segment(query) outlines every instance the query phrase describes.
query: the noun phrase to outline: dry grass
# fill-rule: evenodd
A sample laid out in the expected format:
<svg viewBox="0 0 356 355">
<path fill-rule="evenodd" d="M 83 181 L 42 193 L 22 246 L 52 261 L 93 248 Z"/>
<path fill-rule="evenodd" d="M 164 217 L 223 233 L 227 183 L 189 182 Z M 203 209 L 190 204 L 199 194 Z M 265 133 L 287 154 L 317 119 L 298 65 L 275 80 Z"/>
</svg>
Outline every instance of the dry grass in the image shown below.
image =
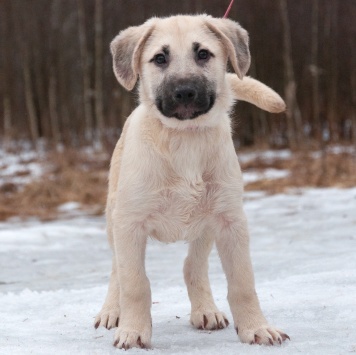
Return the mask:
<svg viewBox="0 0 356 355">
<path fill-rule="evenodd" d="M 243 170 L 254 169 L 258 169 L 262 170 L 268 168 L 290 170 L 290 175 L 284 178 L 270 180 L 266 179 L 250 183 L 245 186 L 245 190 L 249 191 L 254 190 L 262 190 L 271 193 L 280 193 L 290 188 L 313 187 L 333 187 L 346 188 L 356 186 L 356 158 L 352 154 L 346 153 L 337 154 L 327 153 L 323 156 L 313 158 L 311 154 L 303 153 L 295 153 L 291 159 L 284 160 L 280 159 L 267 163 L 258 159 L 242 165 Z"/>
<path fill-rule="evenodd" d="M 80 203 L 83 209 L 90 213 L 99 214 L 103 213 L 106 196 L 108 171 L 109 167 L 109 154 L 93 155 L 81 153 L 74 150 L 67 150 L 62 153 L 48 153 L 45 160 L 41 163 L 49 167 L 48 172 L 38 179 L 22 187 L 12 183 L 3 184 L 0 188 L 0 220 L 5 220 L 16 215 L 21 218 L 36 217 L 44 220 L 55 219 L 58 215 L 58 206 L 73 201 Z M 264 190 L 271 194 L 282 192 L 289 188 L 310 187 L 323 187 L 334 186 L 343 188 L 356 186 L 356 158 L 350 154 L 333 154 L 329 153 L 323 158 L 313 158 L 311 154 L 301 153 L 295 153 L 291 159 L 277 159 L 273 161 L 266 161 L 258 159 L 242 164 L 242 170 L 247 171 L 252 170 L 262 171 L 268 168 L 290 170 L 290 175 L 284 178 L 271 180 L 265 179 L 250 183 L 246 186 L 245 190 Z M 27 175 L 26 168 L 18 174 Z"/>
<path fill-rule="evenodd" d="M 62 153 L 49 153 L 44 163 L 50 166 L 49 171 L 40 178 L 28 184 L 23 187 L 19 187 L 13 184 L 5 184 L 0 187 L 0 220 L 4 220 L 13 216 L 18 216 L 21 218 L 35 216 L 43 220 L 54 219 L 58 214 L 58 206 L 67 202 L 75 201 L 80 203 L 83 208 L 93 213 L 102 213 L 106 196 L 107 176 L 109 165 L 109 161 L 102 157 L 99 158 L 79 153 L 73 150 L 67 150 Z"/>
</svg>

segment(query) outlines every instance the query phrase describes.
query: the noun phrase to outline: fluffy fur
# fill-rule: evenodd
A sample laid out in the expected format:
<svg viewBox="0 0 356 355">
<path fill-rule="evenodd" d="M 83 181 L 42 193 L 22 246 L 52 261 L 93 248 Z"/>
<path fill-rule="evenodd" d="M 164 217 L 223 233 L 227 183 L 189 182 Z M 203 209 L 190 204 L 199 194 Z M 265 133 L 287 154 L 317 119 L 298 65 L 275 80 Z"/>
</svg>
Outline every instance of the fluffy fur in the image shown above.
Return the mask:
<svg viewBox="0 0 356 355">
<path fill-rule="evenodd" d="M 117 327 L 114 345 L 119 348 L 150 347 L 152 330 L 151 313 L 151 291 L 144 264 L 146 241 L 149 236 L 164 242 L 184 240 L 190 243 L 189 252 L 184 265 L 184 276 L 191 304 L 191 322 L 194 327 L 204 329 L 220 329 L 229 325 L 227 318 L 215 305 L 208 280 L 208 256 L 215 241 L 228 282 L 228 299 L 237 333 L 242 342 L 264 344 L 280 343 L 289 336 L 268 324 L 262 313 L 255 290 L 253 273 L 250 259 L 248 227 L 242 204 L 243 186 L 241 172 L 231 136 L 230 109 L 235 99 L 248 101 L 270 112 L 279 112 L 285 109 L 283 100 L 272 90 L 256 80 L 244 76 L 250 63 L 247 32 L 234 21 L 201 16 L 176 16 L 162 19 L 154 18 L 142 25 L 124 30 L 113 41 L 111 47 L 116 78 L 124 86 L 131 91 L 139 77 L 140 103 L 127 120 L 112 157 L 109 178 L 109 187 L 106 212 L 108 239 L 113 251 L 112 272 L 107 296 L 101 311 L 96 318 L 95 325 L 109 328 Z M 156 106 L 156 99 L 164 82 L 192 77 L 202 76 L 211 83 L 216 95 L 216 101 L 210 110 L 196 118 L 183 120 L 165 117 Z M 194 56 L 192 49 L 194 42 L 214 55 L 202 64 Z M 166 66 L 154 65 L 153 60 L 163 49 L 170 54 Z M 226 74 L 226 67 L 229 59 L 237 74 Z"/>
</svg>

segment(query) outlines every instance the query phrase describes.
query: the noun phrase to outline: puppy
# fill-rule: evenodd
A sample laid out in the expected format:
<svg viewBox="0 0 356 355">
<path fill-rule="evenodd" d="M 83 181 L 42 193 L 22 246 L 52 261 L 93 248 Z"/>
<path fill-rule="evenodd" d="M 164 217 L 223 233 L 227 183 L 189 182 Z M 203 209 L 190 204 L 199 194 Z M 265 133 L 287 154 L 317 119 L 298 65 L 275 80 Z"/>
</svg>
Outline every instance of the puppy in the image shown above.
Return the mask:
<svg viewBox="0 0 356 355">
<path fill-rule="evenodd" d="M 124 30 L 111 43 L 114 73 L 120 84 L 130 91 L 134 88 L 139 77 L 139 91 L 140 103 L 127 120 L 112 157 L 111 163 L 106 214 L 108 239 L 113 251 L 112 270 L 107 297 L 95 321 L 95 326 L 116 327 L 114 346 L 125 349 L 133 347 L 150 348 L 152 331 L 150 284 L 145 272 L 145 249 L 148 236 L 164 242 L 189 241 L 189 251 L 184 266 L 184 276 L 191 304 L 191 323 L 195 328 L 211 330 L 225 328 L 229 323 L 226 316 L 215 306 L 208 278 L 208 256 L 215 241 L 228 282 L 228 299 L 237 333 L 242 342 L 252 344 L 271 344 L 284 341 L 288 336 L 268 323 L 262 313 L 256 293 L 250 256 L 248 227 L 242 204 L 243 186 L 241 172 L 232 139 L 229 113 L 235 98 L 245 100 L 271 112 L 279 112 L 285 109 L 283 100 L 273 91 L 258 81 L 244 76 L 250 66 L 250 57 L 247 32 L 237 23 L 227 19 L 218 19 L 205 15 L 193 16 L 176 16 L 165 18 L 152 18 L 142 25 Z M 226 74 L 228 59 L 236 74 Z"/>
</svg>

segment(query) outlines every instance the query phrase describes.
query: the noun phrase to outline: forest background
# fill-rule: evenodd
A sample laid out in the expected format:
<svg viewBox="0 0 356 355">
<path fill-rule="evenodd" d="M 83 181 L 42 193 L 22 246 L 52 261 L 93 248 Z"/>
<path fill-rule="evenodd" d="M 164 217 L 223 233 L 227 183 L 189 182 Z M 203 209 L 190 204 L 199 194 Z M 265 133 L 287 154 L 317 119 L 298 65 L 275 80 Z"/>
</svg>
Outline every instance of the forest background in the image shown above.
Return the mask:
<svg viewBox="0 0 356 355">
<path fill-rule="evenodd" d="M 143 23 L 147 18 L 182 13 L 207 13 L 219 18 L 223 15 L 229 2 L 221 0 L 186 0 L 169 2 L 165 0 L 1 0 L 0 5 L 1 65 L 0 88 L 0 134 L 6 140 L 28 138 L 35 144 L 39 138 L 46 138 L 49 143 L 76 146 L 91 143 L 95 140 L 111 146 L 116 142 L 124 122 L 135 104 L 135 95 L 127 92 L 117 83 L 113 74 L 109 46 L 110 42 L 119 31 L 129 26 Z M 356 142 L 356 2 L 352 0 L 301 0 L 297 1 L 277 0 L 240 0 L 235 2 L 229 16 L 247 29 L 250 35 L 252 62 L 249 74 L 272 87 L 285 98 L 289 110 L 284 114 L 272 116 L 245 103 L 238 104 L 233 119 L 238 123 L 235 132 L 236 143 L 240 146 L 263 144 L 273 147 L 286 147 L 295 148 L 315 142 Z"/>
</svg>

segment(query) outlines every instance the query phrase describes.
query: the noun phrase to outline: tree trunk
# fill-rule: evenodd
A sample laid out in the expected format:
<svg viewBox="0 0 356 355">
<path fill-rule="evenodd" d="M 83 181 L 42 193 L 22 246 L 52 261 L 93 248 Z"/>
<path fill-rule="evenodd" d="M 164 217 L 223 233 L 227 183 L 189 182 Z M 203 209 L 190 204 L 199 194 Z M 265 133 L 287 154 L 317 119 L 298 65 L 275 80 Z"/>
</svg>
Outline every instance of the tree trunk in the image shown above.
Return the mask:
<svg viewBox="0 0 356 355">
<path fill-rule="evenodd" d="M 354 147 L 355 157 L 356 160 L 356 40 L 354 39 L 350 39 L 351 56 L 350 60 L 351 64 L 350 83 L 351 93 L 351 98 L 352 106 L 351 104 L 352 116 L 352 139 Z M 355 170 L 356 168 L 356 163 L 355 165 Z"/>
<path fill-rule="evenodd" d="M 1 58 L 3 66 L 1 71 L 2 77 L 1 85 L 2 89 L 3 99 L 3 125 L 4 143 L 5 147 L 11 142 L 12 134 L 12 126 L 10 90 L 10 71 L 11 65 L 8 54 L 9 46 L 9 42 L 10 32 L 8 24 L 8 21 L 5 21 L 5 16 L 10 16 L 10 10 L 9 3 L 7 3 L 0 18 L 2 35 L 4 36 L 1 42 Z"/>
<path fill-rule="evenodd" d="M 337 22 L 338 12 L 338 0 L 331 0 L 328 10 L 329 14 L 328 18 L 329 22 L 327 25 L 328 27 L 328 32 L 327 36 L 329 40 L 329 51 L 328 55 L 329 61 L 329 67 L 328 90 L 327 95 L 328 99 L 327 112 L 327 120 L 330 132 L 330 139 L 336 143 L 339 139 L 339 130 L 337 109 L 338 67 L 337 40 L 337 36 L 338 26 Z"/>
<path fill-rule="evenodd" d="M 279 0 L 281 17 L 282 18 L 284 50 L 283 54 L 285 73 L 285 95 L 287 107 L 286 115 L 287 117 L 287 135 L 290 147 L 293 149 L 297 148 L 302 136 L 301 132 L 303 131 L 301 115 L 296 94 L 296 85 L 293 66 L 291 47 L 291 43 L 290 26 L 288 16 L 287 0 Z"/>
<path fill-rule="evenodd" d="M 320 122 L 319 115 L 320 111 L 319 104 L 319 77 L 318 54 L 318 0 L 313 0 L 312 7 L 312 17 L 311 40 L 311 62 L 310 69 L 312 77 L 312 94 L 313 120 L 312 118 L 313 126 L 313 131 L 316 138 L 319 139 L 321 144 L 324 140 L 324 131 L 323 122 Z"/>
<path fill-rule="evenodd" d="M 44 62 L 44 58 L 43 53 L 46 53 L 46 49 L 45 45 L 43 28 L 40 27 L 42 23 L 39 17 L 31 16 L 26 17 L 26 24 L 25 31 L 33 31 L 34 35 L 31 39 L 31 45 L 29 49 L 30 60 L 32 72 L 34 102 L 37 114 L 39 135 L 42 137 L 48 137 L 49 130 L 48 113 L 48 103 L 46 99 L 47 88 L 45 86 L 47 79 L 47 74 L 43 64 Z M 38 11 L 46 11 L 46 3 L 41 6 L 37 3 L 31 4 L 27 2 L 21 5 L 26 9 L 28 13 Z"/>
<path fill-rule="evenodd" d="M 320 72 L 318 61 L 318 39 L 319 7 L 318 0 L 313 0 L 312 7 L 312 16 L 311 39 L 312 44 L 311 51 L 311 66 L 310 66 L 312 78 L 312 87 L 313 119 L 312 118 L 314 135 L 319 142 L 319 145 L 321 153 L 321 165 L 319 179 L 319 184 L 323 187 L 326 183 L 328 178 L 327 173 L 327 157 L 326 146 L 325 142 L 327 138 L 326 122 L 324 120 L 320 120 L 319 89 L 319 70 Z"/>
<path fill-rule="evenodd" d="M 55 75 L 55 71 L 53 66 L 50 67 L 49 87 L 48 96 L 49 102 L 50 118 L 51 130 L 51 134 L 53 138 L 53 143 L 56 149 L 57 149 L 59 143 L 61 139 L 59 123 L 59 120 L 57 108 L 57 83 Z"/>
<path fill-rule="evenodd" d="M 28 113 L 29 122 L 32 141 L 35 146 L 37 144 L 39 136 L 38 125 L 38 121 L 37 117 L 34 103 L 33 98 L 33 89 L 30 70 L 29 64 L 28 53 L 28 49 L 25 43 L 23 46 L 23 56 L 24 60 L 22 66 L 24 82 L 25 96 L 26 105 Z"/>
<path fill-rule="evenodd" d="M 56 149 L 60 146 L 57 145 L 62 141 L 62 137 L 60 123 L 61 119 L 58 106 L 62 104 L 61 97 L 58 88 L 58 65 L 59 61 L 58 57 L 58 38 L 60 35 L 60 22 L 61 24 L 59 13 L 60 0 L 56 0 L 51 3 L 50 10 L 50 20 L 51 32 L 49 35 L 49 54 L 47 57 L 47 71 L 49 72 L 48 93 L 48 100 L 50 123 L 50 135 L 53 140 L 53 144 Z"/>
<path fill-rule="evenodd" d="M 33 86 L 29 61 L 29 56 L 28 43 L 26 40 L 25 34 L 21 27 L 22 19 L 22 12 L 24 9 L 20 6 L 18 2 L 14 1 L 13 3 L 12 10 L 13 20 L 15 28 L 16 37 L 19 45 L 20 50 L 20 54 L 22 66 L 22 74 L 24 82 L 24 88 L 25 100 L 27 111 L 29 123 L 30 133 L 32 142 L 35 147 L 37 146 L 39 136 L 38 125 L 38 120 L 34 103 L 33 96 Z"/>
<path fill-rule="evenodd" d="M 84 4 L 83 0 L 77 0 L 78 18 L 79 41 L 80 49 L 81 60 L 83 72 L 83 93 L 84 111 L 85 129 L 84 135 L 87 141 L 92 139 L 92 125 L 93 121 L 92 116 L 91 97 L 90 78 L 90 70 L 88 62 L 88 54 L 86 34 L 85 25 L 85 17 Z"/>
<path fill-rule="evenodd" d="M 96 126 L 98 134 L 98 140 L 101 145 L 102 143 L 104 131 L 104 124 L 103 101 L 103 36 L 102 32 L 103 30 L 103 0 L 96 0 L 95 3 L 95 104 Z"/>
<path fill-rule="evenodd" d="M 12 134 L 11 114 L 11 106 L 10 97 L 5 93 L 3 98 L 4 120 L 4 125 L 3 129 L 4 133 L 4 142 L 5 148 L 11 142 Z"/>
</svg>

